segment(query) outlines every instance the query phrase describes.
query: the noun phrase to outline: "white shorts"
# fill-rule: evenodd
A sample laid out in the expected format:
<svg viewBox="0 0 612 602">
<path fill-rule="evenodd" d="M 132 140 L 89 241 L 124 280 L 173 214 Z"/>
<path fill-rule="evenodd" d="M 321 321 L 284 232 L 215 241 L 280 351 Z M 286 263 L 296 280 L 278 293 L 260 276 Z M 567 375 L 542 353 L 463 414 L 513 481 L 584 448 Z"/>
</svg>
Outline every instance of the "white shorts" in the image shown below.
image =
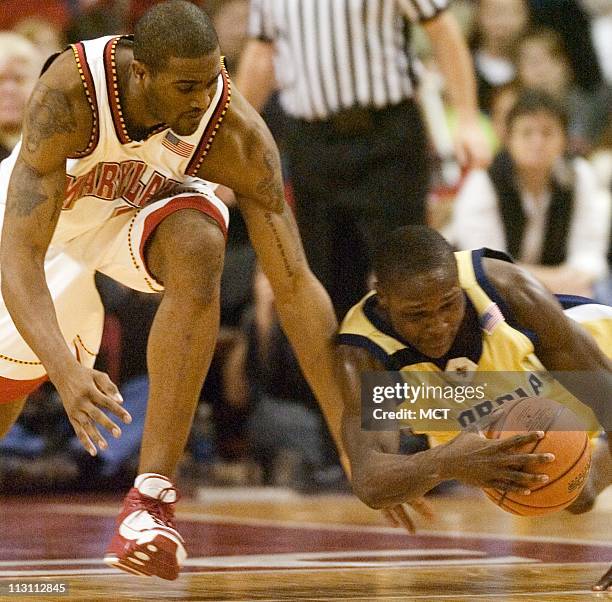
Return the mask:
<svg viewBox="0 0 612 602">
<path fill-rule="evenodd" d="M 228 225 L 228 210 L 213 193 L 203 194 L 188 192 L 152 203 L 140 209 L 126 208 L 126 212 L 115 216 L 94 229 L 62 245 L 50 246 L 45 262 L 46 279 L 55 307 L 58 321 L 66 342 L 82 365 L 93 366 L 101 341 L 104 318 L 104 310 L 94 282 L 95 271 L 99 271 L 130 288 L 145 292 L 162 292 L 164 287 L 148 272 L 144 256 L 145 246 L 157 226 L 172 213 L 184 209 L 195 209 L 207 215 L 217 223 L 226 236 Z M 46 380 L 45 368 L 19 334 L 0 296 L 0 403 L 12 401 L 25 396 Z"/>
</svg>

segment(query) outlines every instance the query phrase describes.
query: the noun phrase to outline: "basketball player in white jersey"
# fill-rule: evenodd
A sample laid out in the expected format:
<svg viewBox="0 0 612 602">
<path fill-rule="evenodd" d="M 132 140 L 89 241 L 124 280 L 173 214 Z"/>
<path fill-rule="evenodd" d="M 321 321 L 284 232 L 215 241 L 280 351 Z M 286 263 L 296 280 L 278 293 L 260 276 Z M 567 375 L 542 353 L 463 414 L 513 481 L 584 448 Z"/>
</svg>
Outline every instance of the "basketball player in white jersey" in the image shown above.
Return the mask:
<svg viewBox="0 0 612 602">
<path fill-rule="evenodd" d="M 328 296 L 308 268 L 292 215 L 285 205 L 278 151 L 262 119 L 231 86 L 220 56 L 216 34 L 208 17 L 192 3 L 175 0 L 155 5 L 139 22 L 133 37 L 113 37 L 78 43 L 49 61 L 30 100 L 25 119 L 22 142 L 0 167 L 0 214 L 4 220 L 1 239 L 0 364 L 0 434 L 5 434 L 20 412 L 27 394 L 48 378 L 55 385 L 77 436 L 91 454 L 108 445 L 98 426 L 119 437 L 121 428 L 100 410 L 105 409 L 127 424 L 131 417 L 122 407 L 120 394 L 107 375 L 92 369 L 102 330 L 103 310 L 92 280 L 96 269 L 138 291 L 165 292 L 148 339 L 150 391 L 138 476 L 119 517 L 105 562 L 135 574 L 175 579 L 186 548 L 172 521 L 177 494 L 171 480 L 185 446 L 200 391 L 214 350 L 219 318 L 219 287 L 229 213 L 206 180 L 223 184 L 234 190 L 258 257 L 273 287 L 279 315 L 310 383 L 325 408 L 339 408 L 332 343 L 336 324 Z M 305 315 L 310 327 L 302 328 Z"/>
</svg>

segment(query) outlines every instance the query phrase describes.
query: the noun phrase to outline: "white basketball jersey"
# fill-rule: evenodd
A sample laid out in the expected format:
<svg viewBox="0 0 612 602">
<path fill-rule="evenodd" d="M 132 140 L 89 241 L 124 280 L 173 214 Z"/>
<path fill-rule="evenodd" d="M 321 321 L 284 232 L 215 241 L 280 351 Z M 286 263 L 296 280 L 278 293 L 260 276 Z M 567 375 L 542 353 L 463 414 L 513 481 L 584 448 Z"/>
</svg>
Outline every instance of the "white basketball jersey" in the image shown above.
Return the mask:
<svg viewBox="0 0 612 602">
<path fill-rule="evenodd" d="M 142 206 L 154 196 L 158 196 L 178 183 L 184 183 L 206 195 L 228 222 L 228 210 L 214 195 L 205 181 L 195 176 L 209 150 L 230 102 L 231 91 L 229 78 L 223 65 L 217 83 L 215 94 L 196 131 L 190 136 L 178 136 L 167 127 L 153 132 L 145 141 L 131 141 L 124 124 L 118 92 L 115 53 L 121 36 L 111 36 L 72 44 L 72 48 L 92 114 L 93 128 L 88 146 L 66 162 L 67 182 L 65 203 L 51 244 L 64 243 L 98 226 L 115 215 Z M 9 177 L 19 151 L 19 145 L 0 167 L 0 205 L 5 204 Z"/>
</svg>

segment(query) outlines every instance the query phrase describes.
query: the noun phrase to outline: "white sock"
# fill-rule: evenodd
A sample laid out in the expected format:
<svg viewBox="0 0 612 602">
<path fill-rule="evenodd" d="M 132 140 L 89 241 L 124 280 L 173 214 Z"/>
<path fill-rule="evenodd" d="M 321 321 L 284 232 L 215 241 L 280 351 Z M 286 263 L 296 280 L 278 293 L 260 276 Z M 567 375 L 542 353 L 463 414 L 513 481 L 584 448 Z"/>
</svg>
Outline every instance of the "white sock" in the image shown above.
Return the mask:
<svg viewBox="0 0 612 602">
<path fill-rule="evenodd" d="M 173 487 L 172 482 L 165 476 L 154 473 L 144 473 L 137 476 L 134 483 L 134 487 L 136 488 L 143 494 L 156 499 L 160 499 L 164 502 L 169 502 L 171 503 L 176 501 L 176 492 L 173 490 L 167 491 L 168 487 Z M 163 498 L 159 498 L 163 490 L 167 490 L 163 492 Z"/>
</svg>

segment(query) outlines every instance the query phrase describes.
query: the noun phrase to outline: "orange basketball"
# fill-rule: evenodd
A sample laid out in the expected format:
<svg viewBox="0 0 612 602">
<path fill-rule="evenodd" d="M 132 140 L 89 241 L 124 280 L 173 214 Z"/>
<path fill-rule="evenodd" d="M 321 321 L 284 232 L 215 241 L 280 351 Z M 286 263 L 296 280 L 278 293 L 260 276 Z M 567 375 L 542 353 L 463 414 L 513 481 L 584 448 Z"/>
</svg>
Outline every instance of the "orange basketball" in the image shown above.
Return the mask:
<svg viewBox="0 0 612 602">
<path fill-rule="evenodd" d="M 527 466 L 527 472 L 546 474 L 550 477 L 548 481 L 532 488 L 530 495 L 488 488 L 484 489 L 487 496 L 501 508 L 511 513 L 523 516 L 534 516 L 547 514 L 561 510 L 569 505 L 578 497 L 588 477 L 591 458 L 591 448 L 589 438 L 575 414 L 571 410 L 555 401 L 549 399 L 535 397 L 518 399 L 507 404 L 496 421 L 490 426 L 486 436 L 493 439 L 505 438 L 531 431 L 545 431 L 545 437 L 516 451 L 526 453 L 554 453 L 555 461 L 545 464 Z"/>
</svg>

